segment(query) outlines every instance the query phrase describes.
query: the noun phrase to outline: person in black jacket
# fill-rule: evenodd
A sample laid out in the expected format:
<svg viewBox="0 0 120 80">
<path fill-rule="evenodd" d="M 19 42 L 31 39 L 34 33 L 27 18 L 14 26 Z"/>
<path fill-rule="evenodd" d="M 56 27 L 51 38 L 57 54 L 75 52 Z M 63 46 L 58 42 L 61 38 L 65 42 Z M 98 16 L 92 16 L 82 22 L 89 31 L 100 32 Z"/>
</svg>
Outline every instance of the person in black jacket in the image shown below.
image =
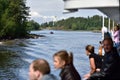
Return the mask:
<svg viewBox="0 0 120 80">
<path fill-rule="evenodd" d="M 111 38 L 105 38 L 103 41 L 103 46 L 105 53 L 104 57 L 103 58 L 103 62 L 102 67 L 100 72 L 97 72 L 91 75 L 89 79 L 86 80 L 120 80 L 120 56 L 118 54 L 117 49 L 113 47 L 113 42 Z"/>
<path fill-rule="evenodd" d="M 54 54 L 53 59 L 54 57 L 54 65 L 56 69 L 62 69 L 60 74 L 61 80 L 81 80 L 81 78 L 79 74 L 75 68 L 73 64 L 73 54 L 71 53 L 72 54 L 68 54 L 66 50 L 60 50 L 62 51 L 58 51 L 58 52 Z"/>
</svg>

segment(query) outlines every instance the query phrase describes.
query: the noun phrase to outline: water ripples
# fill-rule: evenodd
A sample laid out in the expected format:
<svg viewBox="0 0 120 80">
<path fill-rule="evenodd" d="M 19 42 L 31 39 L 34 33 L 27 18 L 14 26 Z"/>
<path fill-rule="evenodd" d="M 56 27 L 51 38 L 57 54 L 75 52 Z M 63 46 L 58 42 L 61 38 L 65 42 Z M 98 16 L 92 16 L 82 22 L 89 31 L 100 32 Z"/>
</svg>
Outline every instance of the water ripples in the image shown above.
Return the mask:
<svg viewBox="0 0 120 80">
<path fill-rule="evenodd" d="M 96 52 L 99 45 L 99 41 L 101 38 L 101 34 L 99 33 L 86 32 L 74 31 L 54 31 L 53 30 L 54 34 L 50 34 L 50 31 L 42 30 L 44 31 L 33 31 L 30 33 L 40 34 L 45 35 L 45 37 L 41 37 L 37 39 L 27 39 L 22 41 L 26 46 L 15 47 L 13 46 L 8 48 L 14 51 L 18 52 L 21 57 L 23 61 L 21 63 L 24 61 L 24 63 L 21 68 L 17 69 L 18 71 L 19 72 L 15 71 L 16 75 L 12 75 L 14 76 L 18 76 L 18 80 L 28 80 L 28 78 L 29 64 L 34 60 L 38 58 L 42 58 L 46 59 L 49 63 L 50 64 L 52 73 L 58 76 L 60 71 L 59 70 L 55 70 L 53 64 L 53 54 L 58 51 L 62 49 L 64 49 L 68 51 L 69 52 L 73 52 L 74 56 L 74 64 L 78 71 L 81 75 L 82 76 L 88 72 L 89 70 L 89 62 L 88 58 L 85 53 L 85 46 L 88 44 L 94 45 L 96 48 Z M 10 80 L 6 78 L 5 78 L 4 80 Z M 10 73 L 6 73 L 4 74 L 8 74 Z M 1 70 L 0 72 L 2 72 Z M 12 78 L 11 80 L 13 80 Z"/>
</svg>

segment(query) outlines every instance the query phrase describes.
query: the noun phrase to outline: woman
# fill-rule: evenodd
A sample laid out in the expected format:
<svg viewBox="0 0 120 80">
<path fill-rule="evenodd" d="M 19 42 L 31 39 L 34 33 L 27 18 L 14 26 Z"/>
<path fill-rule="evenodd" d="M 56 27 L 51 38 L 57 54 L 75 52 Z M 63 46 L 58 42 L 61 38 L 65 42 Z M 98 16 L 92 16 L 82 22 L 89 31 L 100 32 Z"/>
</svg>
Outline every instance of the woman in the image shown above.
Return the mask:
<svg viewBox="0 0 120 80">
<path fill-rule="evenodd" d="M 90 65 L 90 69 L 91 69 L 89 73 L 84 76 L 85 79 L 89 78 L 91 74 L 92 74 L 97 71 L 101 71 L 100 70 L 102 64 L 102 60 L 100 56 L 94 53 L 94 46 L 90 45 L 87 45 L 86 48 L 86 55 L 89 56 Z"/>
<path fill-rule="evenodd" d="M 114 44 L 115 42 L 115 47 L 118 47 L 120 44 L 120 33 L 119 26 L 115 26 L 114 29 L 113 38 Z"/>
<path fill-rule="evenodd" d="M 61 80 L 81 80 L 81 78 L 79 74 L 75 68 L 73 64 L 73 57 L 72 53 L 70 54 L 68 54 L 66 50 L 60 50 L 62 51 L 58 51 L 58 52 L 54 54 L 53 59 L 54 57 L 54 65 L 56 69 L 62 69 L 60 73 Z"/>
</svg>

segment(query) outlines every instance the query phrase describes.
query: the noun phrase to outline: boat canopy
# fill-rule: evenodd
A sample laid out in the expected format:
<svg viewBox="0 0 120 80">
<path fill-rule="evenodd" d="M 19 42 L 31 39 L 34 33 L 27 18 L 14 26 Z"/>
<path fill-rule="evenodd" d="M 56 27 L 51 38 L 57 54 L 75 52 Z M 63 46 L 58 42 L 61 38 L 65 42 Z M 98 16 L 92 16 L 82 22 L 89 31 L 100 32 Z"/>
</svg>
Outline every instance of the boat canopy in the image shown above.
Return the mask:
<svg viewBox="0 0 120 80">
<path fill-rule="evenodd" d="M 64 2 L 64 9 L 68 11 L 66 12 L 71 12 L 78 11 L 78 9 L 97 9 L 103 13 L 111 19 L 117 23 L 120 24 L 120 0 L 63 0 Z"/>
</svg>

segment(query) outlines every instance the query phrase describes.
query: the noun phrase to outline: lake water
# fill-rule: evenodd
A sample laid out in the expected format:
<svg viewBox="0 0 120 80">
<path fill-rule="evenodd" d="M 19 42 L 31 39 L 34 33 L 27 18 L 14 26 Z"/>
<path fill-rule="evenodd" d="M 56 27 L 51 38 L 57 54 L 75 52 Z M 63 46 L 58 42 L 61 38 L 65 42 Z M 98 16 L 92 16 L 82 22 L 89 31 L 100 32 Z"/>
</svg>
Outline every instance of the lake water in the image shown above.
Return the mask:
<svg viewBox="0 0 120 80">
<path fill-rule="evenodd" d="M 64 49 L 68 51 L 69 52 L 73 52 L 74 58 L 74 64 L 79 73 L 80 73 L 81 77 L 88 72 L 89 72 L 89 60 L 85 53 L 85 46 L 89 44 L 90 44 L 96 47 L 95 48 L 96 53 L 98 52 L 99 42 L 101 39 L 101 33 L 96 33 L 85 31 L 57 31 L 51 30 L 55 33 L 51 35 L 49 30 L 44 30 L 40 31 L 32 31 L 31 33 L 39 34 L 47 36 L 45 37 L 40 37 L 37 39 L 29 39 L 15 40 L 15 42 L 18 42 L 18 45 L 14 45 L 10 44 L 8 45 L 4 45 L 5 48 L 9 50 L 12 50 L 16 52 L 15 55 L 11 55 L 13 56 L 8 58 L 2 59 L 1 58 L 0 65 L 0 80 L 29 80 L 28 76 L 29 68 L 29 64 L 34 60 L 38 58 L 42 58 L 46 59 L 49 63 L 51 68 L 51 73 L 55 74 L 57 77 L 59 74 L 59 70 L 55 70 L 53 64 L 53 54 L 58 51 Z M 19 43 L 21 43 L 25 45 L 26 46 L 20 46 Z M 3 46 L 2 44 L 1 46 Z M 0 55 L 1 57 L 1 53 Z"/>
</svg>

